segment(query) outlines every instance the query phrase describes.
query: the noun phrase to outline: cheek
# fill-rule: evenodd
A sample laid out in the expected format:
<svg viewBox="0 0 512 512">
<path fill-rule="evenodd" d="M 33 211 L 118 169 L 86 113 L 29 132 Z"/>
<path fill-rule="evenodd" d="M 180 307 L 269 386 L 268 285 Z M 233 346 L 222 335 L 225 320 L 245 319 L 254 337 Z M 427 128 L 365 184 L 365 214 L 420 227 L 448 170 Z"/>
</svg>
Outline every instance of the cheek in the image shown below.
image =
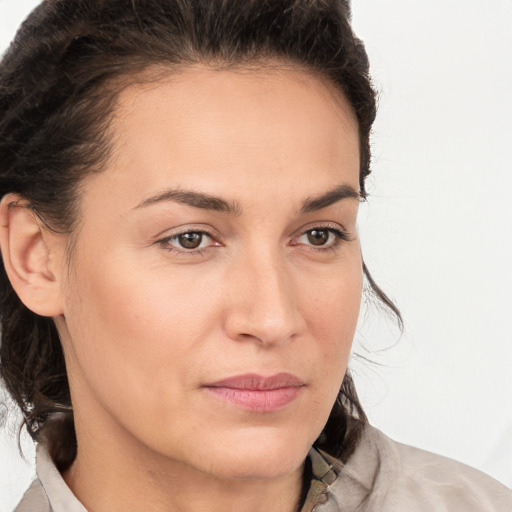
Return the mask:
<svg viewBox="0 0 512 512">
<path fill-rule="evenodd" d="M 163 279 L 162 273 L 147 268 L 143 270 L 132 264 L 120 264 L 117 259 L 103 260 L 100 265 L 88 265 L 86 261 L 81 262 L 74 278 L 73 289 L 81 292 L 69 294 L 66 314 L 67 328 L 69 333 L 68 360 L 72 366 L 71 373 L 82 381 L 95 397 L 114 413 L 139 407 L 147 414 L 158 412 L 161 399 L 171 404 L 176 403 L 179 389 L 190 384 L 190 369 L 194 362 L 194 353 L 200 340 L 208 330 L 210 314 L 204 292 L 176 279 Z"/>
<path fill-rule="evenodd" d="M 315 341 L 315 347 L 323 364 L 318 367 L 321 373 L 318 380 L 327 388 L 326 394 L 334 400 L 345 374 L 359 315 L 362 292 L 362 262 L 358 252 L 354 252 L 353 256 L 345 261 L 337 272 L 331 272 L 328 278 L 310 281 L 310 286 L 304 285 L 299 292 L 302 298 L 303 316 L 307 319 L 308 329 Z"/>
<path fill-rule="evenodd" d="M 299 292 L 304 299 L 303 306 L 311 331 L 315 333 L 315 337 L 320 340 L 325 340 L 328 346 L 334 345 L 338 347 L 342 344 L 351 344 L 359 313 L 362 293 L 362 269 L 360 263 L 360 258 L 354 257 L 354 261 L 347 265 L 338 272 L 333 272 L 327 277 L 313 281 Z"/>
</svg>

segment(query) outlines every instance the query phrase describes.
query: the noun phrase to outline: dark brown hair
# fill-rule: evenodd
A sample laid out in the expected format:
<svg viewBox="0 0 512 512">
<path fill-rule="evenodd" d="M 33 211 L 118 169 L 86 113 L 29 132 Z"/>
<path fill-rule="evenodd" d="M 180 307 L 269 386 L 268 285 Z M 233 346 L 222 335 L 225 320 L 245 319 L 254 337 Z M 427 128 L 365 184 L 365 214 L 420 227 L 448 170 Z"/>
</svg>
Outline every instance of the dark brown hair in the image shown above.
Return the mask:
<svg viewBox="0 0 512 512">
<path fill-rule="evenodd" d="M 185 66 L 200 63 L 218 67 L 243 67 L 268 63 L 297 66 L 331 81 L 345 96 L 358 119 L 360 143 L 360 192 L 365 197 L 365 180 L 370 172 L 370 130 L 376 114 L 375 96 L 368 73 L 368 60 L 362 43 L 354 36 L 349 22 L 350 12 L 347 0 L 44 0 L 25 21 L 0 64 L 0 197 L 12 192 L 21 194 L 49 228 L 70 235 L 79 222 L 79 185 L 87 174 L 101 172 L 109 157 L 108 127 L 119 90 L 128 83 L 164 73 L 174 73 Z M 72 408 L 63 352 L 53 320 L 33 313 L 22 304 L 10 284 L 2 264 L 0 271 L 1 377 L 6 387 L 23 412 L 29 431 L 34 438 L 45 443 L 60 470 L 67 469 L 77 453 Z M 354 448 L 366 419 L 348 373 L 328 422 L 316 444 L 338 458 L 346 459 Z M 400 317 L 398 312 L 363 268 L 373 293 Z"/>
</svg>

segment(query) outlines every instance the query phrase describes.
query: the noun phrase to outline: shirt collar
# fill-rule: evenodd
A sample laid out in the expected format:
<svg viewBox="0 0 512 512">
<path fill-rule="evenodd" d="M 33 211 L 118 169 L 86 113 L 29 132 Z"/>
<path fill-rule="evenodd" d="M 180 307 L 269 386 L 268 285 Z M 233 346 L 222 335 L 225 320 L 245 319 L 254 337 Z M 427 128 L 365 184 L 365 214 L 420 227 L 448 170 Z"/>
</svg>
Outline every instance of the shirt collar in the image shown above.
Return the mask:
<svg viewBox="0 0 512 512">
<path fill-rule="evenodd" d="M 36 472 L 50 504 L 52 512 L 88 512 L 78 500 L 67 485 L 51 459 L 45 447 L 38 444 L 36 451 Z"/>
<path fill-rule="evenodd" d="M 325 503 L 328 497 L 327 495 L 329 486 L 335 482 L 338 476 L 333 464 L 329 461 L 330 457 L 323 452 L 312 447 L 309 453 L 309 457 L 312 464 L 312 471 L 313 475 L 309 490 L 306 497 L 306 500 L 301 512 L 311 512 L 318 505 Z"/>
</svg>

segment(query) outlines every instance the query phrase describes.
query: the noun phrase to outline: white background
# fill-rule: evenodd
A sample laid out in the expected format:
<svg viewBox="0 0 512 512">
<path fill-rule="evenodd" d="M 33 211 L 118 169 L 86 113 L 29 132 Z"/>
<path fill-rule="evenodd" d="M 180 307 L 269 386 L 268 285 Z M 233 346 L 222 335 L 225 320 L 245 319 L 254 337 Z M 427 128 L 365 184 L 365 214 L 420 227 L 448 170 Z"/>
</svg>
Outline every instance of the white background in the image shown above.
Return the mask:
<svg viewBox="0 0 512 512">
<path fill-rule="evenodd" d="M 352 364 L 360 396 L 373 424 L 395 439 L 464 461 L 485 471 L 512 488 L 512 297 L 512 97 L 512 0 L 353 0 L 353 23 L 356 33 L 366 42 L 376 86 L 380 92 L 380 107 L 373 138 L 374 173 L 369 182 L 370 201 L 363 206 L 359 222 L 365 259 L 377 281 L 400 306 L 407 328 L 400 340 L 390 321 L 371 308 L 357 335 L 355 351 L 364 357 L 354 357 Z M 33 468 L 18 457 L 15 439 L 4 426 L 0 438 L 0 512 L 10 512 L 32 477 Z M 32 0 L 0 0 L 0 50 L 5 49 L 19 23 L 37 2 Z M 32 460 L 32 451 L 27 449 L 27 459 Z"/>
</svg>

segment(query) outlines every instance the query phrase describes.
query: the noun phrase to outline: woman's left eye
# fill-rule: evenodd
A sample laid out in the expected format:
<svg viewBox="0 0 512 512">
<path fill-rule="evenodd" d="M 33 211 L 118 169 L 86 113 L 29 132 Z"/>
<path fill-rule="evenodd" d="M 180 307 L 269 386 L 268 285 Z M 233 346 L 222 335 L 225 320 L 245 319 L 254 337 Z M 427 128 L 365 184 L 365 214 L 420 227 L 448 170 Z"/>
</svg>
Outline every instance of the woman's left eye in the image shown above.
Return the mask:
<svg viewBox="0 0 512 512">
<path fill-rule="evenodd" d="M 349 240 L 348 234 L 342 230 L 328 227 L 316 227 L 306 231 L 295 239 L 294 245 L 300 244 L 315 247 L 319 249 L 323 249 L 332 248 L 338 245 L 341 241 L 345 240 L 345 241 Z"/>
</svg>

